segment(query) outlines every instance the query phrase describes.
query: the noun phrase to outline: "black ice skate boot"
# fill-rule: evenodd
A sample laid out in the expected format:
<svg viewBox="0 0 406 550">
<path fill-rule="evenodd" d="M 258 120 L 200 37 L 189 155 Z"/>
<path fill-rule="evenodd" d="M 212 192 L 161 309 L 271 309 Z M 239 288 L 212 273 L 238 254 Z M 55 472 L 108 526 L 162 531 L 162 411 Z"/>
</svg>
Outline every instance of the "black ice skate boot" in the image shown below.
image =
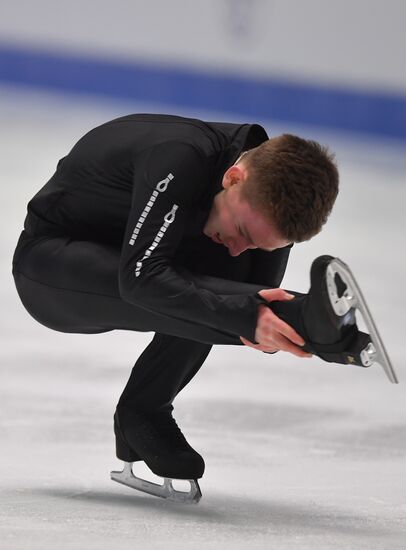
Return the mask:
<svg viewBox="0 0 406 550">
<path fill-rule="evenodd" d="M 305 341 L 304 350 L 314 354 L 328 362 L 347 364 L 353 364 L 364 367 L 369 367 L 376 361 L 382 365 L 391 382 L 397 383 L 397 378 L 371 315 L 361 292 L 352 274 L 347 265 L 337 258 L 324 254 L 313 261 L 310 274 L 311 286 L 308 294 L 300 296 L 288 302 L 283 302 L 289 305 L 284 309 L 280 302 L 272 311 L 279 315 L 299 333 Z M 370 334 L 365 333 L 358 330 L 355 314 L 357 308 L 360 311 L 366 324 Z M 278 308 L 283 309 L 282 315 L 278 312 Z"/>
<path fill-rule="evenodd" d="M 189 445 L 173 417 L 172 406 L 167 410 L 150 413 L 137 411 L 124 408 L 117 409 L 114 416 L 114 429 L 116 440 L 116 457 L 125 462 L 124 472 L 111 472 L 111 479 L 145 492 L 180 502 L 198 502 L 202 496 L 197 480 L 202 477 L 205 467 L 203 457 Z M 132 471 L 132 462 L 143 460 L 153 473 L 164 478 L 164 485 L 160 485 L 135 477 Z M 175 490 L 172 483 L 172 479 L 188 480 L 192 489 L 188 492 Z"/>
</svg>

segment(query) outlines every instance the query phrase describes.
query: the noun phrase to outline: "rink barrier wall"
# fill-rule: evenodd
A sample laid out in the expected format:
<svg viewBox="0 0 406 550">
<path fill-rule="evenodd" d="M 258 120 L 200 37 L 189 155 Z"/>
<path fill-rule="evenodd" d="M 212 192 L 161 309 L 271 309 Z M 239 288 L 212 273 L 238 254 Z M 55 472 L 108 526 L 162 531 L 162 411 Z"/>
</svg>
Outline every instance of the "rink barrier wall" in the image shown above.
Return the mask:
<svg viewBox="0 0 406 550">
<path fill-rule="evenodd" d="M 173 108 L 177 107 L 215 111 L 237 115 L 252 121 L 270 120 L 287 123 L 316 125 L 329 129 L 406 140 L 406 96 L 360 89 L 339 88 L 284 80 L 278 77 L 260 78 L 239 74 L 223 74 L 219 72 L 198 70 L 149 62 L 109 60 L 96 57 L 44 51 L 0 44 L 0 82 L 76 94 L 91 94 L 118 100 L 128 100 L 154 102 Z"/>
</svg>

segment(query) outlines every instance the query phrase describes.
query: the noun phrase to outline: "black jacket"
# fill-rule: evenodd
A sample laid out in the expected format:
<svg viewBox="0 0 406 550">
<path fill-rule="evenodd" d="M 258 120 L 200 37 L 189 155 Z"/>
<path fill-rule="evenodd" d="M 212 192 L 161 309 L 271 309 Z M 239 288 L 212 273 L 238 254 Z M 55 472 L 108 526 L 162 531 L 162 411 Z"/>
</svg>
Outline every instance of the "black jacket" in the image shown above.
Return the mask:
<svg viewBox="0 0 406 550">
<path fill-rule="evenodd" d="M 24 227 L 29 236 L 62 235 L 112 244 L 122 249 L 118 277 L 122 299 L 166 316 L 221 329 L 254 341 L 259 303 L 263 302 L 254 284 L 267 288 L 279 286 L 286 267 L 290 247 L 270 252 L 254 249 L 243 252 L 252 254 L 256 266 L 247 284 L 192 272 L 182 265 L 182 256 L 193 243 L 193 237 L 201 234 L 215 194 L 220 191 L 223 174 L 236 160 L 243 150 L 257 146 L 269 137 L 260 125 L 209 122 L 169 115 L 139 114 L 118 118 L 93 129 L 77 142 L 67 156 L 59 161 L 54 175 L 30 201 Z"/>
</svg>

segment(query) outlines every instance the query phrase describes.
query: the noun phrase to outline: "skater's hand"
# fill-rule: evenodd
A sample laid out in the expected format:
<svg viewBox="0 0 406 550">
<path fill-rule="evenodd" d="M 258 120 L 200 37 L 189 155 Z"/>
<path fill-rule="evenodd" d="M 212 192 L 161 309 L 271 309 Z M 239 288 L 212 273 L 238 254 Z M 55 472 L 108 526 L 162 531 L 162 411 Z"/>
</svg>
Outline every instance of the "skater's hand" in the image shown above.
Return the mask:
<svg viewBox="0 0 406 550">
<path fill-rule="evenodd" d="M 289 352 L 299 357 L 307 358 L 313 356 L 300 348 L 306 343 L 303 339 L 292 327 L 276 316 L 274 312 L 263 303 L 258 306 L 259 311 L 255 335 L 255 339 L 258 344 L 253 343 L 240 336 L 240 340 L 246 345 L 260 351 L 273 352 L 281 350 Z M 264 289 L 258 293 L 269 302 L 287 300 L 295 297 L 282 289 Z"/>
</svg>

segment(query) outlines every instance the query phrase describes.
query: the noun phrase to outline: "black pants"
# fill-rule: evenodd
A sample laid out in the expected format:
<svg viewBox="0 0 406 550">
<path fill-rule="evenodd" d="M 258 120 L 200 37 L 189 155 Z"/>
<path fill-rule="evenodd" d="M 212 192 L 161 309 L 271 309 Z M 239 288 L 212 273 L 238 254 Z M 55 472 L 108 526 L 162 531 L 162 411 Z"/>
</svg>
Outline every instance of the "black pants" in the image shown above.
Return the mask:
<svg viewBox="0 0 406 550">
<path fill-rule="evenodd" d="M 140 308 L 122 300 L 119 293 L 118 282 L 119 249 L 102 243 L 73 239 L 69 237 L 29 237 L 24 230 L 20 237 L 13 259 L 13 274 L 17 290 L 22 303 L 30 315 L 41 324 L 54 330 L 69 333 L 100 333 L 118 329 L 144 332 L 155 331 L 153 339 L 137 360 L 119 403 L 143 410 L 154 410 L 170 405 L 177 394 L 194 376 L 207 358 L 213 344 L 243 345 L 239 338 L 229 333 L 171 318 Z M 250 255 L 245 253 L 237 257 L 231 257 L 226 247 L 208 243 L 208 238 L 205 242 L 211 249 L 190 259 L 185 265 L 189 270 L 225 279 L 224 289 L 219 288 L 218 293 L 228 293 L 227 280 L 240 281 L 242 292 L 256 292 L 268 286 L 247 283 L 252 268 Z"/>
</svg>

